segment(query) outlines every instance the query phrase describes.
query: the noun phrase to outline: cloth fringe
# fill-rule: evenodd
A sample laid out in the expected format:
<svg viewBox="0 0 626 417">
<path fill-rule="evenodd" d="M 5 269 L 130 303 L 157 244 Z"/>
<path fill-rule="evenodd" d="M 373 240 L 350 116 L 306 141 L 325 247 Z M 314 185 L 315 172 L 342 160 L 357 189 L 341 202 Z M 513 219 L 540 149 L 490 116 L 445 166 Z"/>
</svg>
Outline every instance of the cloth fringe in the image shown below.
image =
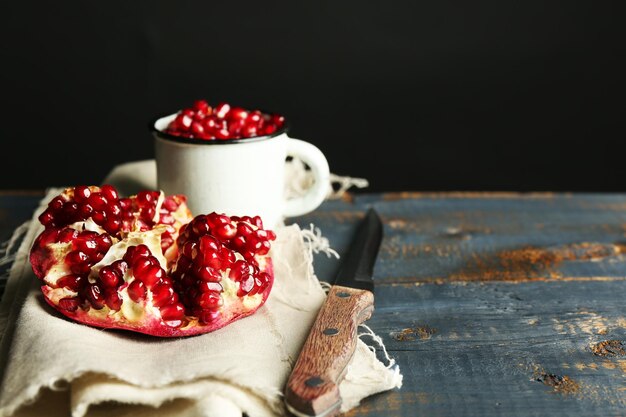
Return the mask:
<svg viewBox="0 0 626 417">
<path fill-rule="evenodd" d="M 332 200 L 341 199 L 346 192 L 352 187 L 361 188 L 365 188 L 369 186 L 369 182 L 365 179 L 361 178 L 345 176 L 341 176 L 331 173 L 330 176 L 331 190 L 327 196 L 327 199 Z"/>
<path fill-rule="evenodd" d="M 306 164 L 300 159 L 296 157 L 287 162 L 285 170 L 287 180 L 285 186 L 285 192 L 286 198 L 292 198 L 304 195 L 313 183 L 314 179 L 310 170 L 308 170 Z M 363 178 L 345 176 L 341 176 L 330 172 L 328 192 L 326 198 L 328 200 L 334 200 L 341 199 L 347 191 L 353 187 L 360 188 L 365 188 L 369 186 L 369 182 Z"/>
</svg>

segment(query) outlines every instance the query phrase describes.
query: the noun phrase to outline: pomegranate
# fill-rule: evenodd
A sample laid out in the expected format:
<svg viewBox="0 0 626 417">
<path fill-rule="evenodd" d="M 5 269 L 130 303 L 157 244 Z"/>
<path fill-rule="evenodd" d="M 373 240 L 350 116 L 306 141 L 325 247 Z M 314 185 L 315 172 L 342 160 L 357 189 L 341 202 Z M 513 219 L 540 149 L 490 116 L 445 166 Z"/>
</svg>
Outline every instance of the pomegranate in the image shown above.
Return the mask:
<svg viewBox="0 0 626 417">
<path fill-rule="evenodd" d="M 266 300 L 273 285 L 272 265 L 269 256 L 270 242 L 276 238 L 274 232 L 264 229 L 260 217 L 230 217 L 217 213 L 202 214 L 193 218 L 182 195 L 167 196 L 158 191 L 146 190 L 122 199 L 113 186 L 79 186 L 67 189 L 52 199 L 39 217 L 44 229 L 35 240 L 30 253 L 30 261 L 35 275 L 43 281 L 42 292 L 47 303 L 72 320 L 97 327 L 124 329 L 156 336 L 171 337 L 189 336 L 212 331 L 254 313 Z"/>
<path fill-rule="evenodd" d="M 219 140 L 238 139 L 269 135 L 281 130 L 285 125 L 285 119 L 282 115 L 265 113 L 258 110 L 253 111 L 239 107 L 234 107 L 227 103 L 220 103 L 212 108 L 206 100 L 196 100 L 192 106 L 184 108 L 178 112 L 174 120 L 170 122 L 164 133 L 187 138 L 194 138 L 202 140 Z"/>
</svg>

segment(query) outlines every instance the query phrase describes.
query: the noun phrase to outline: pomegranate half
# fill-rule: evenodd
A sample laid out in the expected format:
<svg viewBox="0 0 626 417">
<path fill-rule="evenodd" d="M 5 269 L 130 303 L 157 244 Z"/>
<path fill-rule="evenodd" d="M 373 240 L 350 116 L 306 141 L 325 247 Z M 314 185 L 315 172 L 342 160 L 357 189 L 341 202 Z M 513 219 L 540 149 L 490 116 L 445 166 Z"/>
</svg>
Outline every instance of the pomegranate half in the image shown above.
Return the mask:
<svg viewBox="0 0 626 417">
<path fill-rule="evenodd" d="M 146 190 L 126 198 L 120 198 L 115 188 L 110 185 L 69 187 L 51 200 L 39 219 L 44 228 L 35 240 L 30 252 L 30 262 L 35 275 L 43 281 L 42 292 L 47 303 L 72 320 L 96 327 L 128 330 L 156 336 L 169 337 L 189 336 L 214 331 L 238 319 L 251 315 L 267 300 L 273 284 L 272 262 L 268 255 L 275 233 L 264 229 L 260 217 L 230 217 L 217 213 L 203 214 L 193 217 L 186 204 L 186 197 L 182 195 L 167 196 L 158 191 Z"/>
</svg>

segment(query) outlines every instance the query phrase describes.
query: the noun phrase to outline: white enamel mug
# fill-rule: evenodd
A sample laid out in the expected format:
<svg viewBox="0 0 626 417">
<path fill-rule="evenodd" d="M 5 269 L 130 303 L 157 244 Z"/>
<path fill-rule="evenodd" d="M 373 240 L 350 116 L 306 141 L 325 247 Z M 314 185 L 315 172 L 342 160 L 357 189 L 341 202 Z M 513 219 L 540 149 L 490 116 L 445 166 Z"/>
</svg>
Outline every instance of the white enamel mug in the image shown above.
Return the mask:
<svg viewBox="0 0 626 417">
<path fill-rule="evenodd" d="M 156 119 L 150 126 L 154 137 L 158 188 L 167 194 L 183 194 L 187 196 L 187 203 L 194 216 L 214 212 L 240 216 L 260 216 L 266 228 L 274 228 L 287 218 L 306 214 L 316 209 L 324 200 L 328 191 L 330 174 L 327 159 L 317 147 L 305 141 L 288 137 L 286 125 L 271 135 L 240 139 L 212 140 L 190 139 L 165 133 L 166 126 L 177 116 L 174 114 Z M 298 157 L 310 167 L 315 182 L 302 197 L 286 199 L 284 195 L 285 185 L 285 164 L 287 156 Z"/>
</svg>

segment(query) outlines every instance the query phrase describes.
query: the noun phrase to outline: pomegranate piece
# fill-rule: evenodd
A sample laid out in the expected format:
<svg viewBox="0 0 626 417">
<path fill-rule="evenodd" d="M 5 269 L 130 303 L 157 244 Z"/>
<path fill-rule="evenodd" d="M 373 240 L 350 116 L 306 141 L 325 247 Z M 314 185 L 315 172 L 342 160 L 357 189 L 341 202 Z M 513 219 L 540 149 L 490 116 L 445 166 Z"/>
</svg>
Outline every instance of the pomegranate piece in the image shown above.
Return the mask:
<svg viewBox="0 0 626 417">
<path fill-rule="evenodd" d="M 101 328 L 123 329 L 156 336 L 179 337 L 211 332 L 241 318 L 251 315 L 268 299 L 273 283 L 272 263 L 268 253 L 276 233 L 264 229 L 260 217 L 230 217 L 217 213 L 202 214 L 193 218 L 186 205 L 184 196 L 166 196 L 159 191 L 145 190 L 133 196 L 121 198 L 113 187 L 79 186 L 67 189 L 51 200 L 39 219 L 45 227 L 31 247 L 30 260 L 34 272 L 43 282 L 41 289 L 46 301 L 63 315 L 77 322 Z M 195 103 L 195 107 L 212 111 L 202 103 Z M 109 227 L 112 220 L 118 220 L 119 226 Z M 82 209 L 89 204 L 90 210 Z"/>
<path fill-rule="evenodd" d="M 180 110 L 173 121 L 167 126 L 165 133 L 186 138 L 205 140 L 223 140 L 248 138 L 274 134 L 285 127 L 285 119 L 282 115 L 265 113 L 258 110 L 250 110 L 240 107 L 232 106 L 228 103 L 221 102 L 212 108 L 206 100 L 196 100 L 193 104 Z"/>
</svg>

